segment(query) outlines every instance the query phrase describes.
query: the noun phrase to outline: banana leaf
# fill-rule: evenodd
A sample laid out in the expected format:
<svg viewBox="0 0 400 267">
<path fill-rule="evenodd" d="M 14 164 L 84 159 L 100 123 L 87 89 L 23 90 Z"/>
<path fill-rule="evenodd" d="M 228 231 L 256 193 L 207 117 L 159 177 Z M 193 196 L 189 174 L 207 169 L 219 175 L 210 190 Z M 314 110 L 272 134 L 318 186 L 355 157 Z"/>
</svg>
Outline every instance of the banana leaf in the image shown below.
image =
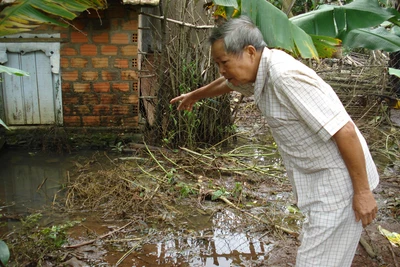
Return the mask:
<svg viewBox="0 0 400 267">
<path fill-rule="evenodd" d="M 338 50 L 339 47 L 341 47 L 342 41 L 339 39 L 327 36 L 310 35 L 313 41 L 313 43 L 317 51 L 320 58 L 329 58 L 333 57 Z"/>
<path fill-rule="evenodd" d="M 19 76 L 29 76 L 29 73 L 26 72 L 19 69 L 8 67 L 1 65 L 0 66 L 0 73 L 4 73 L 3 72 L 8 74 L 10 75 L 14 75 L 12 74 Z"/>
<path fill-rule="evenodd" d="M 10 131 L 10 127 L 9 129 L 8 127 L 0 118 L 0 125 L 1 125 L 6 128 L 6 129 Z"/>
<path fill-rule="evenodd" d="M 270 3 L 264 0 L 247 0 L 238 2 L 238 10 L 240 10 L 242 14 L 249 16 L 255 24 L 259 27 L 268 46 L 276 48 L 281 48 L 295 55 L 299 55 L 304 58 L 318 58 L 318 52 L 314 45 L 311 37 L 300 28 L 288 20 L 287 16 L 280 10 Z M 220 0 L 214 0 L 214 3 L 219 6 L 223 6 L 228 1 Z M 233 3 L 230 0 L 230 5 L 226 7 L 232 7 Z"/>
<path fill-rule="evenodd" d="M 358 0 L 349 4 L 341 6 L 327 5 L 323 5 L 317 10 L 306 13 L 290 18 L 291 21 L 309 34 L 335 37 L 341 39 L 351 31 L 356 29 L 374 27 L 378 26 L 382 23 L 389 20 L 396 20 L 400 14 L 392 9 L 381 8 L 377 0 Z"/>
<path fill-rule="evenodd" d="M 238 9 L 238 1 L 236 0 L 215 0 L 213 1 L 215 5 L 227 7 L 234 7 L 232 8 Z"/>
<path fill-rule="evenodd" d="M 394 26 L 392 27 L 391 27 L 389 31 L 393 34 L 400 37 L 400 27 L 398 26 Z"/>
<path fill-rule="evenodd" d="M 78 16 L 83 11 L 91 8 L 94 9 L 103 9 L 107 7 L 107 3 L 106 0 L 61 0 L 57 1 L 43 0 L 17 0 L 17 1 L 4 8 L 0 13 L 0 36 L 29 31 L 43 24 L 52 24 L 64 27 L 69 25 L 58 18 L 66 20 L 72 20 Z"/>
<path fill-rule="evenodd" d="M 2 266 L 6 266 L 10 257 L 10 254 L 9 249 L 7 245 L 4 241 L 0 240 L 0 261 L 2 262 Z M 1 123 L 2 123 L 1 119 L 0 122 Z"/>
<path fill-rule="evenodd" d="M 345 37 L 343 41 L 343 45 L 350 48 L 366 48 L 372 50 L 383 50 L 389 52 L 393 52 L 400 51 L 400 37 L 396 35 L 391 33 L 382 27 L 372 29 L 356 29 L 349 32 Z"/>
<path fill-rule="evenodd" d="M 389 69 L 389 74 L 392 75 L 396 76 L 400 78 L 400 69 L 390 68 Z"/>
</svg>

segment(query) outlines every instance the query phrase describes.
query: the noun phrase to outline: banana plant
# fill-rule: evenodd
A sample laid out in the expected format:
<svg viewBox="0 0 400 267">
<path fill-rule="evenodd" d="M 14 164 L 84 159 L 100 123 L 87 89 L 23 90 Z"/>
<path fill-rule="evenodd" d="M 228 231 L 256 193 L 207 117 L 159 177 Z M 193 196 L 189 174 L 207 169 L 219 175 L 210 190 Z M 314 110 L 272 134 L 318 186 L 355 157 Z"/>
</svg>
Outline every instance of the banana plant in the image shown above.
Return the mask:
<svg viewBox="0 0 400 267">
<path fill-rule="evenodd" d="M 212 2 L 217 6 L 214 15 L 217 16 L 221 16 L 228 20 L 231 17 L 236 17 L 242 14 L 249 16 L 261 31 L 268 46 L 271 47 L 281 48 L 295 55 L 299 55 L 304 58 L 318 58 L 319 53 L 311 37 L 307 34 L 299 27 L 291 22 L 283 12 L 270 3 L 264 0 L 247 0 L 243 1 L 239 0 L 215 0 Z M 328 38 L 331 42 L 336 40 Z"/>
<path fill-rule="evenodd" d="M 64 27 L 68 26 L 67 21 L 75 18 L 82 12 L 88 9 L 96 9 L 94 10 L 105 9 L 107 6 L 107 0 L 23 0 L 16 0 L 12 3 L 4 7 L 0 12 L 0 36 L 30 31 L 35 28 L 43 24 L 51 24 Z"/>
<path fill-rule="evenodd" d="M 346 5 L 341 6 L 327 5 L 322 5 L 316 10 L 289 18 L 280 10 L 265 0 L 212 0 L 221 12 L 220 6 L 225 7 L 225 14 L 227 19 L 242 14 L 248 15 L 256 24 L 262 32 L 265 40 L 270 47 L 281 48 L 304 58 L 332 57 L 340 45 L 350 48 L 363 47 L 391 52 L 400 50 L 400 37 L 398 33 L 400 13 L 394 9 L 381 7 L 377 0 L 356 0 Z M 238 12 L 231 12 L 232 8 Z"/>
<path fill-rule="evenodd" d="M 0 74 L 3 73 L 10 74 L 8 75 L 25 76 L 29 76 L 29 73 L 19 69 L 9 67 L 3 66 L 5 65 L 0 65 Z"/>
<path fill-rule="evenodd" d="M 321 5 L 319 9 L 293 17 L 290 20 L 301 28 L 310 35 L 317 35 L 328 36 L 338 38 L 343 41 L 343 46 L 349 48 L 367 48 L 373 50 L 383 50 L 389 52 L 400 51 L 400 36 L 399 32 L 400 20 L 400 13 L 395 9 L 381 7 L 377 0 L 357 0 L 343 6 L 325 5 Z"/>
<path fill-rule="evenodd" d="M 388 71 L 390 75 L 393 75 L 398 77 L 399 79 L 400 77 L 400 69 L 390 68 L 389 67 L 389 71 Z"/>
</svg>

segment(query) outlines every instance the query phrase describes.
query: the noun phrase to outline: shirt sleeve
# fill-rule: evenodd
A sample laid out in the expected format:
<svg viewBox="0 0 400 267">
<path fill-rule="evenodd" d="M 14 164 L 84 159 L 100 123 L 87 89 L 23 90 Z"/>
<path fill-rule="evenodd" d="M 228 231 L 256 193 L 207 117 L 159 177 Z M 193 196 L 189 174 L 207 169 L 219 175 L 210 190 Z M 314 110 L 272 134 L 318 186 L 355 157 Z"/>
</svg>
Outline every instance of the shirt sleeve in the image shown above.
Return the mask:
<svg viewBox="0 0 400 267">
<path fill-rule="evenodd" d="M 310 71 L 291 70 L 284 73 L 277 81 L 280 85 L 281 89 L 294 113 L 308 125 L 313 131 L 319 135 L 322 140 L 327 141 L 351 119 L 338 97 L 331 87 L 314 73 Z"/>
</svg>

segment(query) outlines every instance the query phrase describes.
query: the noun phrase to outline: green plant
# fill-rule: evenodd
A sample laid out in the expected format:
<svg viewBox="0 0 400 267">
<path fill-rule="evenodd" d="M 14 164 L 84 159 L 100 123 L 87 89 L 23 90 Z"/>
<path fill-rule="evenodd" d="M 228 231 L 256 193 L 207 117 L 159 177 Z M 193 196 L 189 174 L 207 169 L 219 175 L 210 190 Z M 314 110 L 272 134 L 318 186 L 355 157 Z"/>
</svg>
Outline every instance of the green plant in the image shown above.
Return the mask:
<svg viewBox="0 0 400 267">
<path fill-rule="evenodd" d="M 0 125 L 1 125 L 7 129 L 7 130 L 11 130 L 10 129 L 0 118 Z"/>
<path fill-rule="evenodd" d="M 215 200 L 223 196 L 225 196 L 229 195 L 229 192 L 226 191 L 225 188 L 222 188 L 216 191 L 212 194 L 212 198 L 210 199 Z"/>
<path fill-rule="evenodd" d="M 115 145 L 111 146 L 111 150 L 113 151 L 120 152 L 120 154 L 123 150 L 124 146 L 122 142 L 119 142 Z"/>
<path fill-rule="evenodd" d="M 9 245 L 12 252 L 12 258 L 15 263 L 28 262 L 36 266 L 40 266 L 44 258 L 51 254 L 53 257 L 57 258 L 57 253 L 61 247 L 67 240 L 67 229 L 80 222 L 76 221 L 68 222 L 64 224 L 51 226 L 42 228 L 39 223 L 42 217 L 42 214 L 32 214 L 21 220 L 21 227 L 19 231 L 15 231 L 14 235 L 10 236 L 11 240 Z"/>
<path fill-rule="evenodd" d="M 166 174 L 166 178 L 168 179 L 168 183 L 170 184 L 174 184 L 175 182 L 175 176 L 176 170 L 177 169 L 173 168 L 168 172 Z"/>
<path fill-rule="evenodd" d="M 3 65 L 0 65 L 0 73 L 5 73 L 10 75 L 23 76 L 29 76 L 29 73 L 26 72 L 15 68 L 7 67 Z"/>
<path fill-rule="evenodd" d="M 1 267 L 6 266 L 9 260 L 10 256 L 10 254 L 9 249 L 7 245 L 4 241 L 0 240 L 0 265 Z"/>
<path fill-rule="evenodd" d="M 400 23 L 400 13 L 394 9 L 382 7 L 377 0 L 356 0 L 342 6 L 330 5 L 321 5 L 315 10 L 289 18 L 280 10 L 270 3 L 264 0 L 213 0 L 216 5 L 225 7 L 226 18 L 239 16 L 241 14 L 245 14 L 252 18 L 260 29 L 269 47 L 281 48 L 304 58 L 332 57 L 342 43 L 344 47 L 353 48 L 361 47 L 373 50 L 382 50 L 390 52 L 399 51 L 400 47 L 399 27 Z"/>
<path fill-rule="evenodd" d="M 28 1 L 24 0 L 15 0 L 0 11 L 0 36 L 29 31 L 43 24 L 47 23 L 65 27 L 69 25 L 66 20 L 72 20 L 78 16 L 82 12 L 91 8 L 96 10 L 107 8 L 107 0 L 80 0 L 58 1 L 54 1 L 32 0 Z"/>
<path fill-rule="evenodd" d="M 28 216 L 24 219 L 21 219 L 22 231 L 22 233 L 28 233 L 37 226 L 38 226 L 38 223 L 42 217 L 42 214 L 38 213 L 36 214 L 32 214 Z"/>
<path fill-rule="evenodd" d="M 69 224 L 66 224 L 62 225 L 56 225 L 42 229 L 39 233 L 42 237 L 39 237 L 39 240 L 42 239 L 40 243 L 47 247 L 51 249 L 56 249 L 61 247 L 67 240 L 67 236 L 65 230 L 65 229 L 70 227 L 73 225 Z"/>
<path fill-rule="evenodd" d="M 389 69 L 389 74 L 392 75 L 396 76 L 400 78 L 400 69 L 390 68 Z"/>
<path fill-rule="evenodd" d="M 200 121 L 196 107 L 200 106 L 200 101 L 195 104 L 195 108 L 193 111 L 184 111 L 182 117 L 182 118 L 185 122 L 184 125 L 186 126 L 187 140 L 187 146 L 191 147 L 195 147 L 197 129 L 198 129 L 200 122 Z"/>
<path fill-rule="evenodd" d="M 170 120 L 173 126 L 173 130 L 168 131 L 166 135 L 163 140 L 163 144 L 170 144 L 174 138 L 181 139 L 185 139 L 184 145 L 190 147 L 194 147 L 199 138 L 198 130 L 201 123 L 202 114 L 199 109 L 204 103 L 204 100 L 196 103 L 192 111 L 185 111 L 178 113 L 177 118 L 175 118 L 175 114 L 174 110 L 176 107 L 171 105 L 169 106 L 170 112 Z M 182 81 L 179 86 L 179 93 L 182 94 L 186 93 L 197 87 L 201 80 L 197 70 L 196 62 L 187 63 L 184 59 L 182 69 Z"/>
<path fill-rule="evenodd" d="M 188 196 L 196 193 L 194 189 L 192 187 L 185 183 L 179 183 L 177 186 L 178 189 L 179 187 L 179 191 L 182 198 L 184 198 L 188 197 Z"/>
<path fill-rule="evenodd" d="M 243 191 L 243 188 L 242 183 L 238 182 L 236 182 L 235 185 L 234 190 L 233 188 L 232 195 L 237 198 L 238 198 L 242 195 Z"/>
</svg>

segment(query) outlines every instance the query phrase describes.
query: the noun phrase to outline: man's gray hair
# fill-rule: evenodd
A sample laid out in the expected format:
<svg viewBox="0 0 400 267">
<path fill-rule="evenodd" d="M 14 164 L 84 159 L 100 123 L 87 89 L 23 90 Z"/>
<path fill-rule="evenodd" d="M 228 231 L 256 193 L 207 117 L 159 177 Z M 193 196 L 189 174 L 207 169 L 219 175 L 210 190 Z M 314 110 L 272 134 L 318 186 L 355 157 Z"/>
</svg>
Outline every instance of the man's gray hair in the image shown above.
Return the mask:
<svg viewBox="0 0 400 267">
<path fill-rule="evenodd" d="M 242 55 L 243 50 L 246 46 L 251 45 L 255 47 L 257 51 L 262 50 L 266 45 L 261 32 L 248 16 L 241 16 L 238 18 L 230 19 L 219 26 L 214 28 L 209 38 L 209 41 L 212 46 L 217 40 L 223 39 L 225 47 L 225 51 L 229 54 Z"/>
</svg>

